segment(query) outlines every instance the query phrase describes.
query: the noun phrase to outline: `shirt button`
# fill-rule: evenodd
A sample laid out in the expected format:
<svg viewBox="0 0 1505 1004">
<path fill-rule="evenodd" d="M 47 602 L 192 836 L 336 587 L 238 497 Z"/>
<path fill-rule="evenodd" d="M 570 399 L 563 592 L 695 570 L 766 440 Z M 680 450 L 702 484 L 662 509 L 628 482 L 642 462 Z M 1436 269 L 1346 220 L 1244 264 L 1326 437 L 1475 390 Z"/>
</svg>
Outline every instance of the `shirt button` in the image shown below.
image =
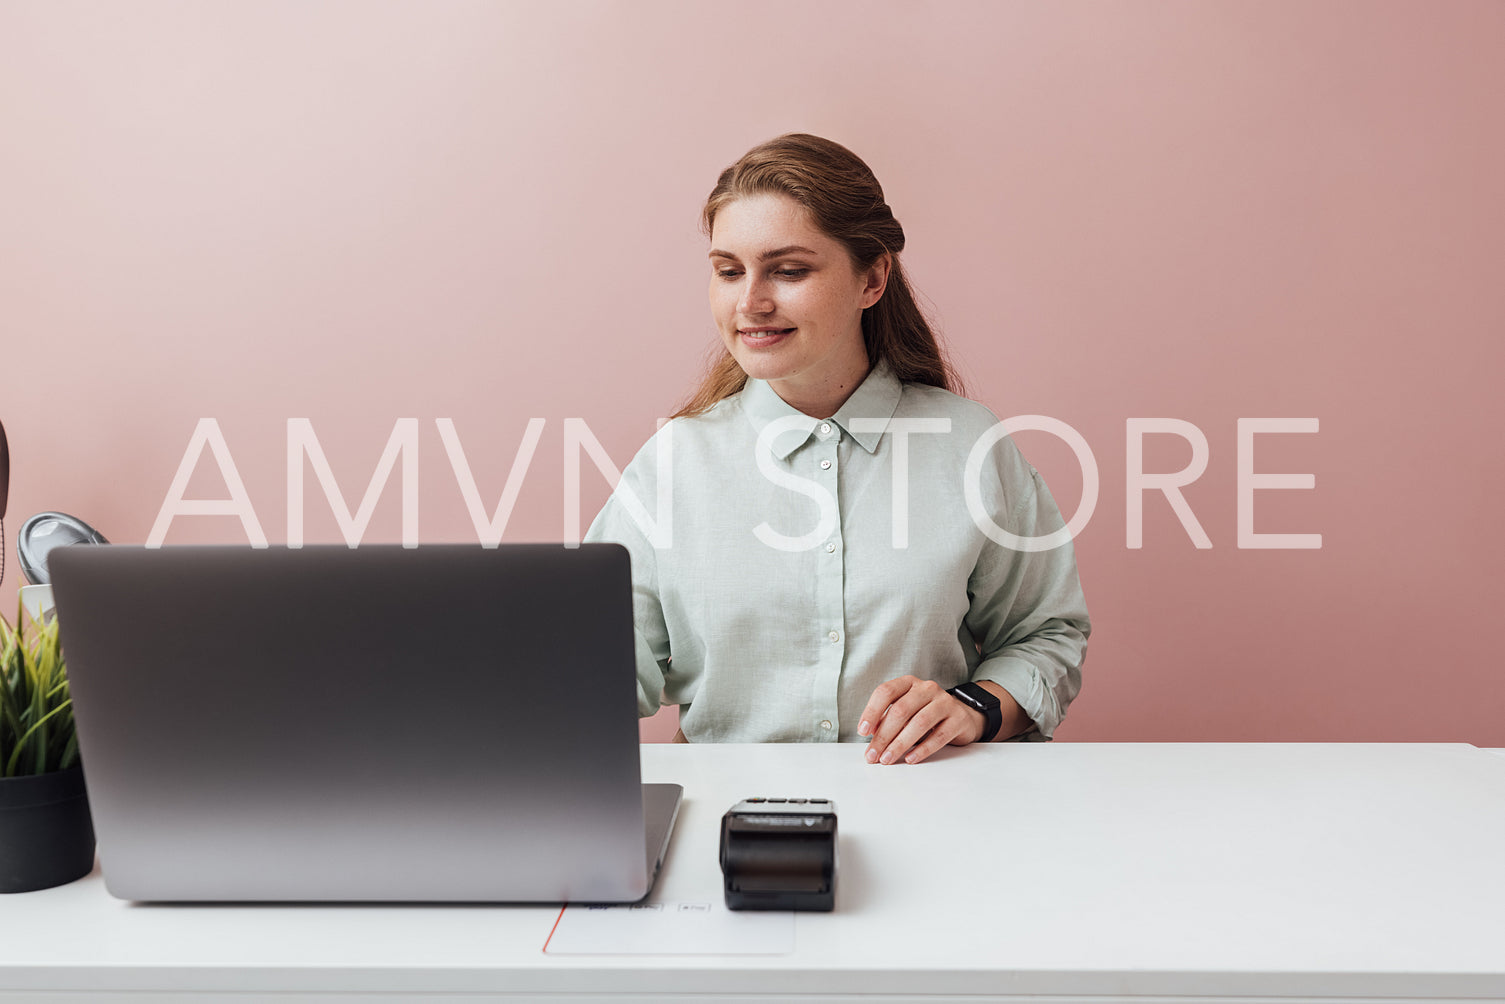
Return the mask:
<svg viewBox="0 0 1505 1004">
<path fill-rule="evenodd" d="M 829 470 L 832 465 L 831 461 L 828 459 L 821 460 L 819 465 L 821 469 L 825 470 Z"/>
<path fill-rule="evenodd" d="M 828 720 L 824 720 L 820 722 L 820 727 L 825 730 L 830 730 L 832 727 L 832 723 Z"/>
<path fill-rule="evenodd" d="M 820 431 L 822 435 L 829 435 L 832 428 L 829 423 L 822 423 L 820 426 Z"/>
<path fill-rule="evenodd" d="M 836 545 L 833 543 L 827 543 L 825 546 L 827 553 L 834 553 L 836 549 Z"/>
<path fill-rule="evenodd" d="M 832 630 L 828 635 L 829 640 L 834 643 L 840 641 L 840 635 L 838 631 Z"/>
</svg>

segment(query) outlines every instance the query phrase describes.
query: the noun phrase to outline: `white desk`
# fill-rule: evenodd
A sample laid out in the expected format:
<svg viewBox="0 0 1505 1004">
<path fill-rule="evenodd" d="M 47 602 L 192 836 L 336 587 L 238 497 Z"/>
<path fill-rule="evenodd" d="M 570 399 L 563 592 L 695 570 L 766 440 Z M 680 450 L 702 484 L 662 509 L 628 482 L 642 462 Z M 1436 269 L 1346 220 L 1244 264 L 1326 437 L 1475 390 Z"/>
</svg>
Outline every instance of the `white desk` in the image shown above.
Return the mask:
<svg viewBox="0 0 1505 1004">
<path fill-rule="evenodd" d="M 1153 745 L 1056 743 L 952 749 L 923 766 L 871 767 L 856 746 L 644 746 L 644 778 L 684 783 L 687 797 L 655 899 L 718 898 L 716 850 L 720 814 L 739 798 L 753 793 L 826 795 L 838 800 L 841 854 L 836 913 L 797 915 L 794 953 L 778 957 L 559 957 L 541 952 L 558 910 L 532 907 L 138 906 L 111 900 L 97 875 L 59 889 L 0 898 L 0 999 L 93 1000 L 190 1000 L 238 991 L 247 999 L 320 1001 L 601 1000 L 787 999 L 832 1001 L 929 999 L 1174 1000 L 1287 997 L 1362 1000 L 1505 999 L 1505 758 L 1465 745 Z"/>
</svg>

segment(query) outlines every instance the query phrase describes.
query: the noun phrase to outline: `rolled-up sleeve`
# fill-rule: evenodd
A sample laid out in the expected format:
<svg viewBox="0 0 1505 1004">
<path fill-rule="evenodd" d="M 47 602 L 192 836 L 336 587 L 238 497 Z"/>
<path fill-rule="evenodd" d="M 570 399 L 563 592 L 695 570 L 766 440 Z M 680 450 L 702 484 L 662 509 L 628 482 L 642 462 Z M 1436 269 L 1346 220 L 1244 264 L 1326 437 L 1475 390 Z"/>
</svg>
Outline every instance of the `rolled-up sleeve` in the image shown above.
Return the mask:
<svg viewBox="0 0 1505 1004">
<path fill-rule="evenodd" d="M 978 645 L 981 658 L 970 678 L 995 682 L 1009 692 L 1033 721 L 1035 726 L 1021 738 L 1038 741 L 1051 738 L 1081 686 L 1081 668 L 1085 658 L 1090 622 L 1071 540 L 1046 550 L 1025 551 L 987 537 L 968 585 L 970 605 L 966 623 Z M 1043 480 L 1019 453 L 1010 440 L 1004 439 L 992 453 L 992 461 L 983 476 L 982 495 L 995 527 L 1024 540 L 1041 538 L 1064 527 L 1064 520 Z"/>
</svg>

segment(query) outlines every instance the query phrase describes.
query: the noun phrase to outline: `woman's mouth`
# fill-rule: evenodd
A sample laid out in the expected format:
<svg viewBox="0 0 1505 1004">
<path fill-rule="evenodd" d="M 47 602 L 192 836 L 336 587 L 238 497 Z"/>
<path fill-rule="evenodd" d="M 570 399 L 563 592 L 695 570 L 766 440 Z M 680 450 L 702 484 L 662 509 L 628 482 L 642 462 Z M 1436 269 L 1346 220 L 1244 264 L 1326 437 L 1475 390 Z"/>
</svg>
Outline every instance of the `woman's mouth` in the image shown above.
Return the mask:
<svg viewBox="0 0 1505 1004">
<path fill-rule="evenodd" d="M 786 338 L 795 332 L 797 328 L 768 328 L 738 329 L 739 337 L 745 345 L 757 348 L 768 347 Z"/>
</svg>

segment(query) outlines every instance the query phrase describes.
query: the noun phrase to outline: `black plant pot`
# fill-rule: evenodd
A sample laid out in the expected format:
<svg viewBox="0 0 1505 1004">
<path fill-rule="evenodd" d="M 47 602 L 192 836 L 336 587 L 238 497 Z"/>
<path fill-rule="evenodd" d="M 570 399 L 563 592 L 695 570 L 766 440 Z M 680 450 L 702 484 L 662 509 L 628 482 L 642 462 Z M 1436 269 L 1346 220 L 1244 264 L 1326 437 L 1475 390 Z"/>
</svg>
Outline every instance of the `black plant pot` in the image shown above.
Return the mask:
<svg viewBox="0 0 1505 1004">
<path fill-rule="evenodd" d="M 93 870 L 95 840 L 82 769 L 77 766 L 65 770 L 39 775 L 0 778 L 0 893 L 24 892 L 56 886 L 76 880 Z"/>
</svg>

